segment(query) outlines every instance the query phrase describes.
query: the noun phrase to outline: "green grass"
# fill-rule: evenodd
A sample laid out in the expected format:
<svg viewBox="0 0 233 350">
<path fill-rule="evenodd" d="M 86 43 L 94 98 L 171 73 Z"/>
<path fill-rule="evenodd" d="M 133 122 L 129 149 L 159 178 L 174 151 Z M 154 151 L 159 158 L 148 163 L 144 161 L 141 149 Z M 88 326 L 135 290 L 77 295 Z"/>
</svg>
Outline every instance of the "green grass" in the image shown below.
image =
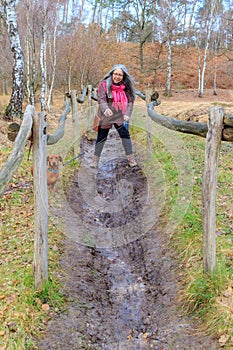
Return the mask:
<svg viewBox="0 0 233 350">
<path fill-rule="evenodd" d="M 181 298 L 184 312 L 190 315 L 195 315 L 201 323 L 204 330 L 221 338 L 227 339 L 224 349 L 233 349 L 233 303 L 232 280 L 233 269 L 232 265 L 233 255 L 233 220 L 232 195 L 233 191 L 232 158 L 233 145 L 229 143 L 222 142 L 218 170 L 218 179 L 216 201 L 216 267 L 214 275 L 203 274 L 202 211 L 202 177 L 204 168 L 205 146 L 205 138 L 183 134 L 179 134 L 185 143 L 186 151 L 190 156 L 193 172 L 191 200 L 181 220 L 170 238 L 170 246 L 176 258 L 178 257 L 177 266 L 177 272 L 180 276 L 181 282 Z M 169 220 L 170 211 L 174 211 L 173 215 L 179 215 L 179 210 L 174 210 L 178 195 L 177 188 L 180 169 L 176 168 L 175 159 L 171 154 L 164 140 L 160 141 L 160 134 L 154 132 L 155 123 L 153 123 L 151 131 L 153 135 L 153 159 L 159 163 L 165 173 L 167 192 L 166 203 L 162 214 Z M 134 141 L 140 139 L 146 144 L 146 126 L 145 118 L 140 118 L 140 110 L 135 116 L 134 127 L 131 131 Z"/>
<path fill-rule="evenodd" d="M 220 107 L 233 107 L 233 104 L 231 103 L 227 103 L 217 102 L 213 102 L 212 105 Z"/>
<path fill-rule="evenodd" d="M 223 143 L 219 162 L 218 183 L 216 203 L 217 220 L 216 225 L 217 264 L 215 274 L 211 276 L 203 274 L 202 255 L 202 229 L 201 196 L 202 176 L 204 164 L 205 139 L 180 133 L 173 150 L 169 137 L 174 138 L 172 133 L 166 138 L 162 129 L 153 123 L 152 133 L 151 156 L 148 156 L 148 141 L 145 129 L 145 118 L 140 118 L 140 113 L 136 111 L 135 124 L 131 129 L 138 156 L 142 157 L 142 163 L 146 172 L 151 178 L 156 180 L 157 174 L 161 177 L 154 185 L 166 186 L 165 204 L 162 211 L 165 227 L 168 221 L 172 222 L 179 218 L 174 230 L 170 236 L 170 243 L 171 249 L 178 258 L 177 267 L 177 272 L 180 276 L 182 289 L 181 294 L 183 308 L 188 314 L 195 315 L 202 321 L 203 328 L 219 337 L 224 336 L 229 337 L 225 349 L 232 349 L 231 341 L 233 326 L 232 259 L 233 223 L 232 195 L 233 191 L 232 168 L 232 145 L 228 143 Z M 0 198 L 1 240 L 0 311 L 0 350 L 6 350 L 36 349 L 33 339 L 39 335 L 47 321 L 64 307 L 64 300 L 60 293 L 59 274 L 59 260 L 62 238 L 62 234 L 51 223 L 49 230 L 49 279 L 43 291 L 39 293 L 34 291 L 33 270 L 33 246 L 34 234 L 33 221 L 34 217 L 32 186 L 23 187 L 32 180 L 29 169 L 31 164 L 25 160 L 11 182 L 11 190 Z M 183 168 L 179 160 L 182 147 L 184 152 L 189 154 L 192 171 L 191 180 L 188 206 L 183 205 L 181 200 L 185 194 L 187 183 L 185 183 L 185 157 Z M 65 188 L 77 164 L 68 165 L 62 180 Z M 2 150 L 4 156 L 10 153 L 10 149 Z M 72 159 L 72 152 L 66 156 Z M 178 142 L 180 137 L 184 144 Z M 178 157 L 174 156 L 177 151 Z"/>
<path fill-rule="evenodd" d="M 11 189 L 4 194 L 0 199 L 1 236 L 0 241 L 1 247 L 0 304 L 0 348 L 9 350 L 34 349 L 36 348 L 33 340 L 40 332 L 49 318 L 61 309 L 64 302 L 63 298 L 59 291 L 60 287 L 57 272 L 59 269 L 58 260 L 60 252 L 61 233 L 57 232 L 56 228 L 52 226 L 49 231 L 49 279 L 42 293 L 35 292 L 34 285 L 33 269 L 34 239 L 34 222 L 33 201 L 32 180 L 29 170 L 30 166 L 29 162 L 24 161 L 10 183 Z"/>
<path fill-rule="evenodd" d="M 224 349 L 232 349 L 232 343 L 231 339 L 233 326 L 232 307 L 233 296 L 231 292 L 232 280 L 232 253 L 233 231 L 232 222 L 233 218 L 232 203 L 232 191 L 233 187 L 232 176 L 228 170 L 231 165 L 231 151 L 228 145 L 223 144 L 219 162 L 217 194 L 216 203 L 216 267 L 214 275 L 210 276 L 203 273 L 202 254 L 202 224 L 201 201 L 201 174 L 203 170 L 203 153 L 198 151 L 199 145 L 202 150 L 205 140 L 189 136 L 185 136 L 194 164 L 194 174 L 195 180 L 193 190 L 192 202 L 187 211 L 181 224 L 176 233 L 172 238 L 172 244 L 179 253 L 183 277 L 183 284 L 182 299 L 184 308 L 189 314 L 196 315 L 202 322 L 204 329 L 220 337 L 225 335 L 228 340 Z M 228 297 L 224 296 L 229 288 L 230 290 Z M 195 152 L 193 151 L 195 143 Z"/>
</svg>

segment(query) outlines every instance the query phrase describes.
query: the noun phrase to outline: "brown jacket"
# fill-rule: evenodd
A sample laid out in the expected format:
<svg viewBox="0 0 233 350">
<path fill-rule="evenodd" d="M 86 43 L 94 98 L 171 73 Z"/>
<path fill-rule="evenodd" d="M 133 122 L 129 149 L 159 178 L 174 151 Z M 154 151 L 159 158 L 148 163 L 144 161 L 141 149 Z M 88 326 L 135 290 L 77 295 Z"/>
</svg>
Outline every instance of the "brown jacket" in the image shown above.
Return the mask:
<svg viewBox="0 0 233 350">
<path fill-rule="evenodd" d="M 128 101 L 126 112 L 123 115 L 121 110 L 116 111 L 112 104 L 113 101 L 111 97 L 108 96 L 107 90 L 106 81 L 102 81 L 99 85 L 98 90 L 98 102 L 99 106 L 98 111 L 98 115 L 100 118 L 100 124 L 101 128 L 111 128 L 113 123 L 117 123 L 119 125 L 123 124 L 123 119 L 124 115 L 131 117 L 133 109 L 134 101 L 134 97 L 130 96 L 127 92 L 127 90 L 125 90 L 125 91 Z M 107 109 L 111 109 L 113 113 L 112 117 L 107 117 L 103 114 L 106 110 Z"/>
</svg>

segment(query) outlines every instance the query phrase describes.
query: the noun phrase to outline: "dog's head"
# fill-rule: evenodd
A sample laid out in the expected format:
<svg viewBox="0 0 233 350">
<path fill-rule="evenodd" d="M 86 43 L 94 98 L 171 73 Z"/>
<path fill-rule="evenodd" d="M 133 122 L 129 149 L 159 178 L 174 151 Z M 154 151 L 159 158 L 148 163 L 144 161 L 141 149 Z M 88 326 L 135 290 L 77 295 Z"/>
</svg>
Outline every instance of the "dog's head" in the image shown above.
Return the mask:
<svg viewBox="0 0 233 350">
<path fill-rule="evenodd" d="M 47 156 L 47 164 L 52 168 L 57 168 L 59 166 L 59 162 L 61 162 L 63 165 L 63 160 L 61 156 L 59 155 L 54 154 Z"/>
</svg>

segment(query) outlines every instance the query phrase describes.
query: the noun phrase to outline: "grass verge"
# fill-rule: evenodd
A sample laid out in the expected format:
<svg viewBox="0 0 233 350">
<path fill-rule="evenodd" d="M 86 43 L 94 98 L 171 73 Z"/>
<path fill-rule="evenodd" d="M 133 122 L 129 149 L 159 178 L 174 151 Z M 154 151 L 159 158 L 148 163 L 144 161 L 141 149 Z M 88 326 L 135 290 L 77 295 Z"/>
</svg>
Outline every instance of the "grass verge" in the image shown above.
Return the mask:
<svg viewBox="0 0 233 350">
<path fill-rule="evenodd" d="M 226 349 L 232 349 L 233 345 L 233 310 L 232 275 L 233 271 L 232 264 L 233 220 L 232 197 L 233 188 L 232 163 L 232 152 L 233 148 L 231 144 L 222 142 L 221 148 L 218 172 L 218 179 L 216 201 L 216 266 L 215 273 L 211 276 L 203 274 L 202 255 L 202 227 L 201 196 L 202 174 L 204 166 L 204 161 L 203 152 L 199 152 L 205 145 L 205 140 L 188 136 L 184 137 L 188 146 L 193 162 L 194 176 L 194 180 L 192 202 L 179 229 L 172 238 L 172 244 L 174 244 L 180 256 L 180 265 L 183 275 L 183 284 L 182 299 L 186 312 L 197 316 L 202 322 L 203 329 L 218 336 L 220 346 Z"/>
<path fill-rule="evenodd" d="M 192 167 L 192 191 L 189 204 L 186 208 L 178 225 L 170 235 L 170 246 L 178 262 L 177 271 L 181 285 L 181 300 L 184 312 L 195 317 L 200 321 L 203 331 L 217 336 L 220 347 L 227 349 L 233 349 L 233 286 L 232 277 L 233 269 L 232 265 L 233 253 L 232 245 L 233 239 L 233 210 L 232 206 L 233 180 L 232 154 L 233 148 L 232 144 L 226 142 L 222 143 L 219 163 L 216 205 L 216 251 L 217 259 L 215 272 L 213 277 L 203 273 L 202 234 L 202 176 L 204 167 L 205 147 L 205 139 L 193 135 L 179 134 L 184 143 L 184 152 L 188 152 Z M 158 161 L 164 172 L 164 184 L 166 188 L 166 199 L 162 214 L 168 221 L 173 210 L 176 216 L 180 213 L 173 209 L 176 204 L 182 182 L 179 172 L 181 171 L 169 145 L 169 140 L 166 141 L 166 136 L 162 137 L 158 126 L 150 125 L 150 139 L 149 144 L 146 129 L 146 120 L 136 116 L 135 125 L 131 130 L 135 143 L 144 144 L 147 153 L 151 151 L 153 161 L 149 164 L 153 173 L 153 163 Z M 167 137 L 173 138 L 171 132 Z M 178 145 L 173 145 L 179 150 Z M 166 133 L 165 128 L 162 132 Z"/>
<path fill-rule="evenodd" d="M 32 178 L 29 170 L 31 165 L 28 161 L 24 160 L 17 172 L 13 177 L 4 195 L 0 199 L 1 239 L 1 254 L 0 263 L 1 267 L 0 284 L 0 350 L 14 350 L 37 349 L 34 340 L 40 333 L 49 319 L 63 307 L 64 303 L 64 299 L 60 292 L 59 277 L 59 268 L 58 261 L 60 254 L 62 235 L 54 227 L 50 225 L 49 234 L 49 278 L 43 292 L 39 293 L 34 290 L 33 266 L 34 238 L 34 204 L 32 182 Z M 9 148 L 1 151 L 7 155 L 9 152 Z"/>
</svg>

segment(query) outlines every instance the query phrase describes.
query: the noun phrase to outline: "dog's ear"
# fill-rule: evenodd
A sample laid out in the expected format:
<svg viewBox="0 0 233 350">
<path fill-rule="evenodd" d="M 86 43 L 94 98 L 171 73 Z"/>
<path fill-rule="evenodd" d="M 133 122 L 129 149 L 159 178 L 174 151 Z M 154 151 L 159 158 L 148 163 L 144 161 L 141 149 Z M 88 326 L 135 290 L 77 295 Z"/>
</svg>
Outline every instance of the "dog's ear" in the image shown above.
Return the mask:
<svg viewBox="0 0 233 350">
<path fill-rule="evenodd" d="M 59 157 L 59 161 L 63 164 L 64 164 L 63 161 L 62 157 L 60 155 Z"/>
<path fill-rule="evenodd" d="M 49 161 L 49 156 L 47 156 L 47 165 Z"/>
</svg>

